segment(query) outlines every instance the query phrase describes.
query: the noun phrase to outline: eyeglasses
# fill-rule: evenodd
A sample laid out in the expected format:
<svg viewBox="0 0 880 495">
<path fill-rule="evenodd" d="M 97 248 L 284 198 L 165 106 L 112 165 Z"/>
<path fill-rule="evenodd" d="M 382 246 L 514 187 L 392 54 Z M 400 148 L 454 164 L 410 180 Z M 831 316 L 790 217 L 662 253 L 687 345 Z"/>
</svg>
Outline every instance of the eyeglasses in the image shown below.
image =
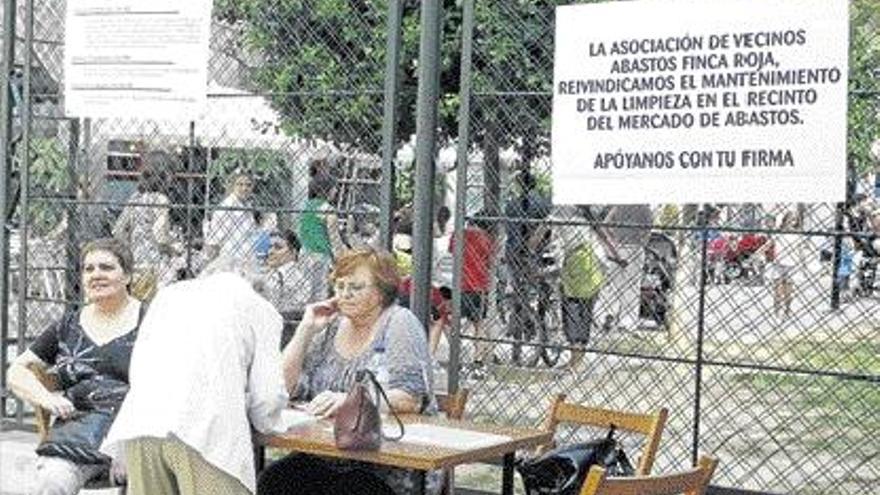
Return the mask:
<svg viewBox="0 0 880 495">
<path fill-rule="evenodd" d="M 352 296 L 359 295 L 373 285 L 363 282 L 356 283 L 352 282 L 348 283 L 341 282 L 337 282 L 333 284 L 334 293 L 340 297 L 344 294 Z"/>
</svg>

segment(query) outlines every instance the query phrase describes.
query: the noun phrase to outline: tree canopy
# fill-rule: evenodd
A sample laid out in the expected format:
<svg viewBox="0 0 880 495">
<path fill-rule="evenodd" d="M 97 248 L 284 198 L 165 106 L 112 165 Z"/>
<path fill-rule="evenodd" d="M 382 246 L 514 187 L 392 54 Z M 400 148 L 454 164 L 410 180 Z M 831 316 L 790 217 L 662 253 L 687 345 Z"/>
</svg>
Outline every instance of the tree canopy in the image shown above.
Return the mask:
<svg viewBox="0 0 880 495">
<path fill-rule="evenodd" d="M 375 0 L 219 0 L 214 11 L 224 20 L 245 22 L 247 48 L 254 50 L 263 58 L 253 77 L 260 90 L 271 95 L 272 103 L 284 117 L 286 130 L 295 134 L 350 145 L 372 151 L 379 149 L 386 50 L 387 2 Z M 504 128 L 499 145 L 529 146 L 536 138 L 549 139 L 550 92 L 552 83 L 553 15 L 555 4 L 564 2 L 527 0 L 514 3 L 477 1 L 475 10 L 474 71 L 473 86 L 476 97 L 472 117 L 472 139 L 479 143 L 484 137 L 483 119 L 490 113 Z M 455 139 L 457 132 L 457 115 L 459 104 L 462 13 L 460 1 L 444 0 L 441 58 L 439 128 L 442 138 Z M 415 108 L 419 46 L 419 1 L 404 1 L 400 79 L 401 98 L 397 142 L 405 142 L 415 132 Z"/>
<path fill-rule="evenodd" d="M 388 2 L 376 0 L 217 0 L 214 10 L 221 19 L 245 23 L 246 47 L 259 55 L 261 62 L 254 72 L 253 81 L 282 115 L 287 133 L 375 152 L 380 148 L 385 64 Z M 572 3 L 559 0 L 520 0 L 516 2 L 476 1 L 473 68 L 473 101 L 471 113 L 471 141 L 485 148 L 516 147 L 525 160 L 548 152 L 551 105 L 554 9 L 557 4 Z M 873 0 L 853 0 L 850 76 L 849 153 L 860 168 L 874 167 L 870 149 L 879 133 L 877 79 L 880 62 L 880 4 Z M 441 58 L 439 128 L 442 139 L 455 139 L 458 131 L 462 13 L 461 0 L 444 0 Z M 419 1 L 405 0 L 400 71 L 400 95 L 397 143 L 405 143 L 414 132 L 419 44 Z"/>
</svg>

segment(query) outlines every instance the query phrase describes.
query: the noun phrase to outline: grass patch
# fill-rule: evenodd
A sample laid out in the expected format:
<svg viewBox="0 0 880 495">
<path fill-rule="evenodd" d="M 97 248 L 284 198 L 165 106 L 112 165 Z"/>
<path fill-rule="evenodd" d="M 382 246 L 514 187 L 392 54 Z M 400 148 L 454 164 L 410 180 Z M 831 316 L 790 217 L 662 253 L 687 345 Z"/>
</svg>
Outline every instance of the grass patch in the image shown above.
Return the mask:
<svg viewBox="0 0 880 495">
<path fill-rule="evenodd" d="M 789 344 L 788 351 L 796 364 L 814 369 L 835 370 L 852 373 L 862 373 L 872 375 L 880 375 L 880 342 L 863 341 L 844 343 L 821 341 L 800 341 Z"/>
<path fill-rule="evenodd" d="M 797 425 L 793 431 L 800 430 L 800 434 L 791 437 L 791 446 L 795 448 L 797 444 L 807 451 L 818 451 L 844 453 L 851 451 L 853 444 L 872 442 L 880 428 L 880 387 L 877 383 L 831 377 L 763 372 L 738 374 L 732 379 L 736 386 L 749 389 L 751 393 L 768 399 L 768 405 L 774 409 L 774 417 L 783 418 Z"/>
</svg>

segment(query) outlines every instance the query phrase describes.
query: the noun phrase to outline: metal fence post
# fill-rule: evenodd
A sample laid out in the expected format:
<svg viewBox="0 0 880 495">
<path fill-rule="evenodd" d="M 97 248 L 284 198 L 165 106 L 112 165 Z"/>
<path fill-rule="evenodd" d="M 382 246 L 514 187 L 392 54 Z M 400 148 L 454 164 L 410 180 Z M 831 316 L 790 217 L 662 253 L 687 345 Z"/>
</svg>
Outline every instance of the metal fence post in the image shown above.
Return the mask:
<svg viewBox="0 0 880 495">
<path fill-rule="evenodd" d="M 402 17 L 403 9 L 403 0 L 390 0 L 388 6 L 387 39 L 387 48 L 384 88 L 382 134 L 382 180 L 380 195 L 380 245 L 390 251 L 392 238 L 392 220 L 395 202 L 395 189 L 396 171 L 394 162 L 397 142 L 399 83 Z"/>
<path fill-rule="evenodd" d="M 23 91 L 23 107 L 20 112 L 22 123 L 22 155 L 20 175 L 20 183 L 21 197 L 19 214 L 20 224 L 19 232 L 20 240 L 20 261 L 18 293 L 18 319 L 17 348 L 18 354 L 24 353 L 25 347 L 25 330 L 27 318 L 26 306 L 28 281 L 26 268 L 28 261 L 27 244 L 28 230 L 29 186 L 31 133 L 32 117 L 31 113 L 32 95 L 31 87 L 33 56 L 34 0 L 27 0 L 26 4 L 25 39 Z M 19 400 L 16 405 L 16 419 L 19 425 L 23 423 L 23 403 Z"/>
<path fill-rule="evenodd" d="M 705 326 L 706 301 L 706 285 L 708 270 L 707 262 L 708 240 L 708 226 L 711 207 L 707 204 L 703 208 L 703 214 L 699 222 L 700 242 L 700 265 L 699 294 L 697 314 L 697 335 L 694 383 L 694 404 L 692 451 L 692 464 L 697 464 L 700 441 L 701 398 L 702 390 L 702 375 L 704 363 L 703 347 Z"/>
<path fill-rule="evenodd" d="M 429 322 L 429 304 L 433 235 L 433 212 L 436 132 L 437 122 L 440 58 L 440 43 L 442 15 L 442 6 L 440 0 L 424 0 L 421 5 L 421 27 L 417 105 L 416 175 L 413 204 L 415 213 L 413 227 L 413 291 L 411 299 L 411 308 L 416 317 L 427 326 Z"/>
<path fill-rule="evenodd" d="M 188 142 L 189 146 L 186 169 L 187 173 L 187 191 L 185 223 L 185 231 L 184 235 L 186 240 L 185 265 L 185 269 L 187 276 L 195 277 L 195 274 L 192 265 L 193 254 L 192 249 L 192 240 L 195 234 L 192 230 L 193 208 L 192 209 L 194 187 L 193 184 L 194 179 L 193 176 L 194 171 L 193 166 L 195 158 L 195 148 L 196 144 L 195 131 L 195 122 L 190 120 L 188 128 Z"/>
<path fill-rule="evenodd" d="M 10 92 L 10 77 L 14 67 L 16 12 L 16 0 L 4 0 L 2 67 L 0 77 L 0 122 L 0 205 L 3 209 L 3 217 L 0 226 L 0 388 L 0 427 L 2 427 L 2 419 L 6 417 L 6 407 L 7 393 L 6 389 L 7 343 L 9 335 L 8 322 L 9 257 L 8 224 L 9 219 L 5 218 L 8 199 L 9 174 L 11 170 L 12 154 L 11 148 L 13 103 Z"/>
<path fill-rule="evenodd" d="M 451 335 L 449 342 L 448 389 L 451 393 L 456 392 L 459 388 L 461 360 L 461 286 L 463 275 L 464 232 L 467 201 L 467 193 L 470 138 L 470 119 L 472 88 L 472 67 L 474 20 L 474 0 L 464 0 L 463 11 L 461 69 L 460 106 L 459 110 L 456 177 L 456 191 L 453 266 L 452 316 Z"/>
<path fill-rule="evenodd" d="M 68 155 L 67 172 L 69 183 L 68 193 L 71 200 L 64 205 L 64 214 L 68 221 L 68 225 L 72 224 L 76 214 L 77 204 L 77 183 L 78 179 L 77 166 L 79 162 L 80 148 L 81 125 L 79 119 L 69 119 L 70 131 L 68 146 Z M 65 271 L 65 293 L 68 298 L 75 298 L 78 286 L 77 279 L 78 269 L 70 269 L 78 266 L 78 248 L 72 228 L 68 228 L 66 234 L 65 259 L 67 263 Z"/>
</svg>

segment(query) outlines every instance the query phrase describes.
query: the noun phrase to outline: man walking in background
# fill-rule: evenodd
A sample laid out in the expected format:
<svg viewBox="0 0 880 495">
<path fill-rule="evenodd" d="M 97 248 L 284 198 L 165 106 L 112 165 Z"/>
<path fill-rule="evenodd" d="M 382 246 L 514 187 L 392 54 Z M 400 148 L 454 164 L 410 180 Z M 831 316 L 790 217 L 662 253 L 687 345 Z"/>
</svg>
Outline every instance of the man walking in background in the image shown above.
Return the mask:
<svg viewBox="0 0 880 495">
<path fill-rule="evenodd" d="M 614 247 L 620 262 L 608 263 L 609 272 L 606 279 L 608 284 L 599 297 L 605 302 L 598 307 L 605 310 L 605 320 L 603 325 L 606 329 L 617 328 L 633 330 L 638 328 L 642 270 L 645 260 L 645 247 L 650 237 L 653 218 L 651 209 L 646 203 L 635 205 L 617 205 L 612 207 L 604 221 L 609 224 L 632 224 L 637 226 L 625 227 L 612 225 L 605 228 L 607 238 Z"/>
</svg>

